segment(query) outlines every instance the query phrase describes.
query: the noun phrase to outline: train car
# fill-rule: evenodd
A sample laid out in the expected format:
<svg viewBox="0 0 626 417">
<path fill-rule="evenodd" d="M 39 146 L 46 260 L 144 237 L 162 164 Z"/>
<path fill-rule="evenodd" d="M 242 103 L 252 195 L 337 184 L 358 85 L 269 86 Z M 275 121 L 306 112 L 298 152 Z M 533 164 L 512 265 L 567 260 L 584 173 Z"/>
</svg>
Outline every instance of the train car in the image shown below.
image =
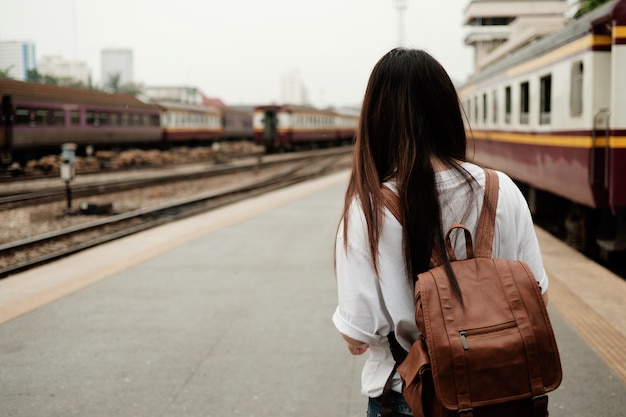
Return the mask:
<svg viewBox="0 0 626 417">
<path fill-rule="evenodd" d="M 210 142 L 222 139 L 224 130 L 222 119 L 222 111 L 218 107 L 201 104 L 189 104 L 172 101 L 156 101 L 157 106 L 161 109 L 160 121 L 162 132 L 162 137 L 164 144 L 182 143 L 191 144 L 201 142 Z"/>
<path fill-rule="evenodd" d="M 3 165 L 12 161 L 21 162 L 29 158 L 47 152 L 59 153 L 62 143 L 72 142 L 77 144 L 79 153 L 88 145 L 96 147 L 111 147 L 121 145 L 159 143 L 161 139 L 160 112 L 158 107 L 145 103 L 130 95 L 105 93 L 101 91 L 55 86 L 0 78 L 1 109 L 0 120 L 0 149 Z"/>
<path fill-rule="evenodd" d="M 307 106 L 285 105 L 256 106 L 253 117 L 254 139 L 257 144 L 264 145 L 269 152 L 280 150 L 291 150 L 303 146 L 335 146 L 341 144 L 344 139 L 354 137 L 358 115 L 343 114 L 331 109 L 322 110 Z"/>
<path fill-rule="evenodd" d="M 335 119 L 338 140 L 343 144 L 350 144 L 354 143 L 355 136 L 358 124 L 360 113 L 359 109 L 349 108 L 341 108 L 343 109 L 336 110 Z"/>
<path fill-rule="evenodd" d="M 527 185 L 529 202 L 534 213 L 540 213 L 557 203 L 568 212 L 558 211 L 566 222 L 562 229 L 572 235 L 571 239 L 585 252 L 620 253 L 626 250 L 626 0 L 614 0 L 586 15 L 567 24 L 564 28 L 521 49 L 470 78 L 458 91 L 466 113 L 470 143 L 469 153 L 480 163 L 505 172 L 519 182 Z"/>
<path fill-rule="evenodd" d="M 223 136 L 224 140 L 244 140 L 249 141 L 253 140 L 254 135 L 253 120 L 254 106 L 226 106 L 222 109 L 223 113 L 223 123 L 224 129 Z"/>
</svg>

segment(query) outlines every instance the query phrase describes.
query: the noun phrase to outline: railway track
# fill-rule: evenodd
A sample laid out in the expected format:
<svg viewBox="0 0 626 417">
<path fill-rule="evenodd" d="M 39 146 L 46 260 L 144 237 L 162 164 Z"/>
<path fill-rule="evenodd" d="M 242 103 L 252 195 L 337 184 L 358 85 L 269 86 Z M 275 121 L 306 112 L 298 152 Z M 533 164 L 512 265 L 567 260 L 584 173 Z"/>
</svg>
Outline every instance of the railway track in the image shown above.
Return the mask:
<svg viewBox="0 0 626 417">
<path fill-rule="evenodd" d="M 72 196 L 77 197 L 82 197 L 100 195 L 109 193 L 129 190 L 173 182 L 177 182 L 222 175 L 226 175 L 250 169 L 251 164 L 216 166 L 192 172 L 180 173 L 172 173 L 134 179 L 125 179 L 110 181 L 72 185 L 71 190 Z M 58 201 L 66 198 L 67 188 L 59 186 L 40 190 L 27 191 L 16 194 L 11 194 L 0 196 L 0 208 L 11 208 L 44 203 L 54 201 Z"/>
<path fill-rule="evenodd" d="M 206 147 L 190 148 L 185 147 L 179 148 L 173 148 L 161 151 L 154 149 L 141 150 L 135 149 L 130 151 L 144 156 L 138 160 L 134 160 L 115 163 L 116 158 L 124 159 L 124 152 L 112 152 L 104 157 L 93 157 L 90 163 L 77 164 L 78 176 L 103 174 L 115 172 L 131 172 L 143 170 L 148 170 L 152 168 L 176 165 L 186 165 L 191 161 L 199 163 L 211 159 L 216 163 L 230 162 L 264 155 L 265 151 L 245 142 L 228 143 L 221 149 L 213 152 L 209 157 L 205 151 L 195 155 L 190 150 L 207 148 Z M 4 166 L 0 167 L 0 188 L 5 184 L 20 182 L 30 182 L 38 180 L 55 179 L 59 177 L 59 161 L 40 164 L 33 160 L 35 167 L 14 169 Z M 170 160 L 169 164 L 163 160 Z M 153 152 L 158 152 L 156 157 Z"/>
<path fill-rule="evenodd" d="M 55 231 L 0 245 L 0 278 L 2 278 L 116 239 L 219 207 L 322 175 L 336 169 L 345 168 L 340 163 L 349 151 L 344 149 L 333 152 L 320 152 L 292 157 L 284 168 L 270 177 L 209 191 L 160 204 L 100 218 Z M 254 165 L 248 165 L 246 169 L 255 169 Z"/>
<path fill-rule="evenodd" d="M 92 180 L 81 183 L 70 185 L 71 197 L 91 197 L 99 195 L 148 187 L 156 185 L 193 180 L 231 174 L 252 169 L 261 169 L 288 162 L 297 162 L 321 155 L 331 155 L 337 152 L 342 153 L 352 152 L 346 148 L 334 148 L 328 150 L 271 156 L 256 155 L 255 157 L 238 160 L 216 165 L 204 165 L 196 164 L 194 169 L 152 174 L 141 175 L 141 171 L 135 171 L 141 176 L 114 180 L 101 179 L 99 175 L 91 175 Z M 68 190 L 66 186 L 59 185 L 40 189 L 30 190 L 26 188 L 18 192 L 0 193 L 0 210 L 62 200 L 66 198 Z"/>
</svg>

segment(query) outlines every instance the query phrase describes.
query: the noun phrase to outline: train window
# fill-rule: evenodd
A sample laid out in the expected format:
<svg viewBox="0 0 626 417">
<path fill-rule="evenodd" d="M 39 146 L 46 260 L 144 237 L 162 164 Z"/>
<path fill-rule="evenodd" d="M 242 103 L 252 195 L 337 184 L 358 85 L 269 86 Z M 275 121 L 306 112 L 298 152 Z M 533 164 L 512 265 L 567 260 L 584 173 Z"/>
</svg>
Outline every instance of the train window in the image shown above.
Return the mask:
<svg viewBox="0 0 626 417">
<path fill-rule="evenodd" d="M 582 115 L 583 109 L 583 69 L 584 69 L 582 61 L 578 61 L 573 64 L 571 68 L 571 76 L 570 99 L 570 114 L 573 116 L 578 116 Z"/>
<path fill-rule="evenodd" d="M 529 122 L 530 105 L 529 98 L 529 82 L 524 82 L 520 84 L 520 124 L 528 124 Z"/>
<path fill-rule="evenodd" d="M 478 98 L 476 97 L 474 97 L 474 107 L 473 105 L 474 113 L 473 111 L 474 122 L 477 123 L 478 121 Z"/>
<path fill-rule="evenodd" d="M 492 93 L 492 120 L 494 124 L 498 123 L 498 101 L 497 92 L 495 89 Z"/>
<path fill-rule="evenodd" d="M 128 126 L 129 124 L 129 118 L 130 118 L 129 114 L 125 113 L 123 113 L 122 116 L 122 126 Z"/>
<path fill-rule="evenodd" d="M 16 108 L 15 113 L 15 124 L 18 125 L 30 125 L 31 121 L 31 110 L 27 108 Z"/>
<path fill-rule="evenodd" d="M 70 115 L 71 117 L 71 124 L 74 125 L 80 125 L 80 112 L 77 110 L 72 110 Z"/>
<path fill-rule="evenodd" d="M 505 89 L 505 121 L 506 125 L 511 123 L 512 103 L 512 93 L 511 88 L 512 87 L 508 86 Z"/>
<path fill-rule="evenodd" d="M 540 78 L 540 124 L 550 124 L 551 120 L 551 75 L 548 75 Z"/>
<path fill-rule="evenodd" d="M 138 126 L 142 125 L 141 124 L 141 115 L 139 114 L 134 114 L 133 117 L 133 125 Z"/>
<path fill-rule="evenodd" d="M 35 110 L 34 115 L 35 113 L 35 118 L 34 120 L 36 125 L 43 126 L 48 125 L 48 110 L 46 109 L 37 109 L 39 110 Z"/>
<path fill-rule="evenodd" d="M 96 125 L 95 122 L 95 113 L 92 111 L 89 111 L 85 112 L 85 119 L 86 123 L 88 126 L 92 126 Z"/>
<path fill-rule="evenodd" d="M 487 97 L 487 95 L 485 92 L 482 97 L 482 101 L 483 123 L 487 123 L 488 119 Z"/>
<path fill-rule="evenodd" d="M 119 113 L 111 113 L 109 117 L 109 125 L 114 126 L 118 126 L 120 123 L 120 117 Z"/>
<path fill-rule="evenodd" d="M 87 125 L 93 126 L 96 127 L 106 124 L 106 115 L 105 113 L 93 112 L 86 112 L 86 119 Z"/>
<path fill-rule="evenodd" d="M 52 113 L 51 125 L 52 124 L 56 126 L 61 126 L 65 124 L 65 112 L 62 110 L 54 110 Z"/>
</svg>

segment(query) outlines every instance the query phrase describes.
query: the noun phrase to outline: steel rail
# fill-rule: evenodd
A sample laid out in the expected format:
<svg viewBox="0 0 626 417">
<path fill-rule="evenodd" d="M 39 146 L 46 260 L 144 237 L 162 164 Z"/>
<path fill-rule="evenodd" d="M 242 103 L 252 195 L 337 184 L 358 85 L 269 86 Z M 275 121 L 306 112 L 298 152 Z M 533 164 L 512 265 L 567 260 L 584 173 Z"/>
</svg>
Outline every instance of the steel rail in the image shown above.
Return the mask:
<svg viewBox="0 0 626 417">
<path fill-rule="evenodd" d="M 59 242 L 86 233 L 96 231 L 97 235 L 85 241 L 70 244 L 66 247 L 36 256 L 30 259 L 5 266 L 0 268 L 0 279 L 70 255 L 92 247 L 118 239 L 135 233 L 178 220 L 264 193 L 323 175 L 331 170 L 342 154 L 333 157 L 326 157 L 317 167 L 311 168 L 310 158 L 290 167 L 272 177 L 263 180 L 250 182 L 179 199 L 174 201 L 115 215 L 14 242 L 0 245 L 0 254 L 7 257 L 17 252 L 32 250 L 38 246 Z M 112 227 L 113 231 L 98 232 Z"/>
<path fill-rule="evenodd" d="M 294 154 L 285 154 L 281 156 L 267 157 L 263 161 L 263 157 L 250 161 L 236 164 L 232 163 L 210 166 L 190 172 L 182 172 L 156 175 L 140 178 L 102 182 L 91 182 L 72 186 L 71 190 L 73 197 L 82 197 L 98 195 L 141 188 L 153 185 L 158 185 L 231 174 L 257 168 L 267 168 L 281 163 L 302 161 L 317 156 L 329 156 L 351 152 L 351 148 L 346 147 L 342 148 L 335 148 L 327 150 Z M 61 186 L 42 190 L 22 192 L 10 195 L 0 195 L 0 208 L 6 209 L 62 200 L 66 197 L 67 190 L 65 186 Z"/>
</svg>

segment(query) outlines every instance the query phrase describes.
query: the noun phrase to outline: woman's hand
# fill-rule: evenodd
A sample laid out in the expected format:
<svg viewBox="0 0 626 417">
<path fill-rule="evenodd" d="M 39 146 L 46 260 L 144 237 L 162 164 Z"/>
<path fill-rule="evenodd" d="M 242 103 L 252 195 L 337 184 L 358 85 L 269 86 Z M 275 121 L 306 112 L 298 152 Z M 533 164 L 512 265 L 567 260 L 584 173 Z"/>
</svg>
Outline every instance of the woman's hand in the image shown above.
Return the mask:
<svg viewBox="0 0 626 417">
<path fill-rule="evenodd" d="M 369 344 L 353 339 L 343 334 L 341 334 L 344 339 L 346 343 L 347 347 L 351 354 L 356 355 L 360 355 L 366 352 L 369 348 Z"/>
</svg>

